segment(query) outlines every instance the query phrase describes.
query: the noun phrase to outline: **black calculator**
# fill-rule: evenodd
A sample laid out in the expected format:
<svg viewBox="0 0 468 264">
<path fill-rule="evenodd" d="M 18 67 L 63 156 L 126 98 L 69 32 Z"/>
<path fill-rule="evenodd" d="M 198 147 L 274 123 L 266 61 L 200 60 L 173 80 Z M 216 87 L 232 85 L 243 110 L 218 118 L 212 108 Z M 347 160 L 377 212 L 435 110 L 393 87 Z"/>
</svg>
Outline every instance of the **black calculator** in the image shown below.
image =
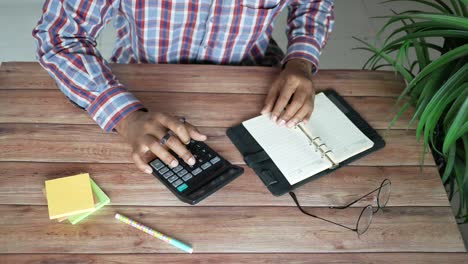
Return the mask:
<svg viewBox="0 0 468 264">
<path fill-rule="evenodd" d="M 233 165 L 209 147 L 203 142 L 192 140 L 186 147 L 193 155 L 197 162 L 192 166 L 187 165 L 184 160 L 178 158 L 179 164 L 177 167 L 171 168 L 157 158 L 148 164 L 153 168 L 153 175 L 156 177 L 178 197 L 182 201 L 189 204 L 196 204 L 229 183 L 243 173 L 243 168 L 238 166 Z M 175 158 L 179 156 L 171 151 Z"/>
</svg>

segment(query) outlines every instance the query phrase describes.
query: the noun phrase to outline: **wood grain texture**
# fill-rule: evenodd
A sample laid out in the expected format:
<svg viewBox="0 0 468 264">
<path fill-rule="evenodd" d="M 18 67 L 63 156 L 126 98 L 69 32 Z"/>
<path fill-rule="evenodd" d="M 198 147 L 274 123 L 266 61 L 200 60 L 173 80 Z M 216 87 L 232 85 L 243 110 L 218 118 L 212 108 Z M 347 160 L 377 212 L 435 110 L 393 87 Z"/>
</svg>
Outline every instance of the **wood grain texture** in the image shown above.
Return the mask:
<svg viewBox="0 0 468 264">
<path fill-rule="evenodd" d="M 5 150 L 0 153 L 0 161 L 29 161 L 52 162 L 78 162 L 101 163 L 131 163 L 131 148 L 116 134 L 104 133 L 100 128 L 94 125 L 71 125 L 49 124 L 0 124 L 0 149 Z M 352 163 L 352 165 L 377 166 L 386 166 L 421 165 L 422 145 L 416 142 L 413 130 L 391 130 L 389 131 L 379 131 L 386 141 L 385 148 Z M 201 127 L 200 131 L 207 134 L 209 138 L 207 142 L 212 148 L 233 163 L 244 164 L 244 159 L 224 133 L 227 128 Z M 434 165 L 432 155 L 427 154 L 425 158 L 425 165 Z"/>
<path fill-rule="evenodd" d="M 418 254 L 412 252 L 466 252 L 431 155 L 426 155 L 425 165 L 420 172 L 421 145 L 416 142 L 413 128 L 405 130 L 413 109 L 404 114 L 390 131 L 385 130 L 394 114 L 395 100 L 404 87 L 402 79 L 390 72 L 346 71 L 322 71 L 313 78 L 316 90 L 335 89 L 387 140 L 385 148 L 327 176 L 299 188 L 296 192 L 302 204 L 315 214 L 350 226 L 354 225 L 362 206 L 373 202 L 371 197 L 346 210 L 329 210 L 327 206 L 340 205 L 378 186 L 384 177 L 392 180 L 392 196 L 386 210 L 375 215 L 370 230 L 360 238 L 354 233 L 301 214 L 288 196 L 276 197 L 271 195 L 253 172 L 244 165 L 243 159 L 225 135 L 225 129 L 258 114 L 265 95 L 279 70 L 274 68 L 201 65 L 112 65 L 115 74 L 148 108 L 186 117 L 209 136 L 208 144 L 222 155 L 245 168 L 245 174 L 197 206 L 185 206 L 152 176 L 138 172 L 130 158 L 130 148 L 115 134 L 103 133 L 86 114 L 68 101 L 45 71 L 36 63 L 9 62 L 0 65 L 0 255 L 0 263 L 143 263 L 156 262 L 179 263 L 308 263 L 418 263 L 467 262 L 467 254 Z M 42 190 L 45 180 L 73 174 L 87 171 L 109 195 L 113 203 L 78 225 L 52 222 L 48 217 Z M 194 246 L 195 254 L 189 255 L 113 219 L 116 210 Z"/>
<path fill-rule="evenodd" d="M 84 222 L 74 226 L 66 223 L 55 223 L 49 220 L 46 206 L 19 206 L 1 205 L 0 212 L 0 253 L 45 253 L 49 252 L 76 253 L 181 253 L 177 249 L 113 219 L 113 215 L 117 211 L 165 233 L 175 235 L 179 239 L 192 245 L 195 253 L 264 253 L 268 252 L 287 253 L 357 252 L 465 252 L 458 228 L 455 223 L 450 207 L 390 207 L 382 213 L 376 214 L 370 227 L 366 234 L 359 237 L 353 232 L 344 230 L 340 227 L 322 222 L 302 214 L 294 207 L 124 207 L 108 206 Z M 360 208 L 352 208 L 345 210 L 334 210 L 309 207 L 317 215 L 351 226 L 355 224 Z"/>
<path fill-rule="evenodd" d="M 117 78 L 132 91 L 192 92 L 215 93 L 232 93 L 265 94 L 269 89 L 273 80 L 277 76 L 279 69 L 268 67 L 249 67 L 202 65 L 158 65 L 142 64 L 126 65 L 112 64 L 112 69 Z M 314 78 L 314 83 L 316 90 L 334 89 L 343 95 L 352 96 L 398 96 L 404 86 L 403 80 L 392 72 L 377 71 L 321 70 Z M 57 90 L 54 81 L 38 63 L 27 63 L 7 62 L 0 65 L 0 89 L 48 89 Z"/>
<path fill-rule="evenodd" d="M 233 94 L 172 93 L 162 92 L 134 92 L 147 108 L 177 116 L 185 116 L 189 122 L 197 126 L 231 127 L 260 114 L 265 95 Z M 0 90 L 0 104 L 2 108 L 0 115 L 0 123 L 49 123 L 72 124 L 95 124 L 88 114 L 74 105 L 58 90 Z M 345 97 L 348 103 L 367 121 L 376 129 L 387 129 L 394 115 L 395 99 L 388 97 Z M 411 118 L 410 112 L 405 112 L 392 128 L 397 129 L 406 129 Z"/>
<path fill-rule="evenodd" d="M 90 164 L 68 163 L 42 163 L 0 162 L 0 204 L 46 205 L 46 201 L 42 191 L 46 180 L 87 172 L 112 199 L 112 205 L 157 206 L 187 206 L 181 202 L 164 186 L 155 177 L 139 172 L 133 164 Z M 392 189 L 391 198 L 386 206 L 449 206 L 447 196 L 435 167 L 425 167 L 421 172 L 419 167 L 352 167 L 348 166 L 296 189 L 296 193 L 302 205 L 307 206 L 338 206 L 354 200 L 358 197 L 378 187 L 383 179 L 388 178 L 392 183 Z M 243 165 L 245 173 L 237 179 L 199 204 L 198 206 L 295 206 L 289 195 L 274 198 L 251 169 Z M 372 196 L 355 205 L 360 207 L 375 203 Z"/>
<path fill-rule="evenodd" d="M 126 264 L 130 263 L 135 264 L 160 263 L 180 264 L 191 263 L 216 264 L 236 264 L 240 263 L 259 264 L 308 264 L 312 263 L 319 264 L 331 263 L 338 264 L 372 264 L 376 263 L 383 264 L 408 263 L 415 264 L 468 263 L 468 254 L 464 253 L 372 253 L 364 254 L 356 253 L 324 254 L 292 254 L 270 253 L 268 254 L 194 254 L 190 255 L 186 254 L 112 254 L 100 255 L 78 254 L 44 254 L 0 255 L 0 262 L 20 264 L 36 264 L 53 263 L 72 264 L 81 263 L 92 264 L 97 263 L 122 264 Z"/>
</svg>

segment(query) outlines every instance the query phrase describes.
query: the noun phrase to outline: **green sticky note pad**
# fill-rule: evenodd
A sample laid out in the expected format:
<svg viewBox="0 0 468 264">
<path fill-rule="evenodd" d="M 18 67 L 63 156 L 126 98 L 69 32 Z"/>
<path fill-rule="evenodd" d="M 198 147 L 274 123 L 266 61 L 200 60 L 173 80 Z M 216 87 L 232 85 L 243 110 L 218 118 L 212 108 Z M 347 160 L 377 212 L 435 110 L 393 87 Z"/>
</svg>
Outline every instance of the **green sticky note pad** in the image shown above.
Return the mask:
<svg viewBox="0 0 468 264">
<path fill-rule="evenodd" d="M 101 208 L 110 203 L 110 199 L 94 181 L 90 178 L 91 186 L 93 191 L 97 197 L 99 201 L 95 206 L 94 210 L 84 213 L 68 217 L 68 219 L 73 225 L 78 223 Z"/>
</svg>

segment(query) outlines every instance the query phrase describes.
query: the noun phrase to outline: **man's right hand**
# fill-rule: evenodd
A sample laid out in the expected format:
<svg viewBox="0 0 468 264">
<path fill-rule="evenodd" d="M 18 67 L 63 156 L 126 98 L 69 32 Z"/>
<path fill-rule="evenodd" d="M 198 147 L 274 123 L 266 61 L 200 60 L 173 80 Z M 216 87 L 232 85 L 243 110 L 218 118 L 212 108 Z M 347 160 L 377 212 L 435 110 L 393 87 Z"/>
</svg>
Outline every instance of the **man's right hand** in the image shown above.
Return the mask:
<svg viewBox="0 0 468 264">
<path fill-rule="evenodd" d="M 153 113 L 140 111 L 135 111 L 127 116 L 117 124 L 116 129 L 119 134 L 124 137 L 131 146 L 133 150 L 132 157 L 136 165 L 141 171 L 151 174 L 153 169 L 147 163 L 157 157 L 171 167 L 176 167 L 178 163 L 177 159 L 167 150 L 170 149 L 185 161 L 189 165 L 195 164 L 195 159 L 191 153 L 187 149 L 185 145 L 189 143 L 191 139 L 199 141 L 204 141 L 207 137 L 199 132 L 194 126 L 186 122 L 185 123 L 177 118 L 158 112 Z M 174 133 L 164 145 L 160 145 L 160 139 L 167 134 L 170 129 Z"/>
</svg>

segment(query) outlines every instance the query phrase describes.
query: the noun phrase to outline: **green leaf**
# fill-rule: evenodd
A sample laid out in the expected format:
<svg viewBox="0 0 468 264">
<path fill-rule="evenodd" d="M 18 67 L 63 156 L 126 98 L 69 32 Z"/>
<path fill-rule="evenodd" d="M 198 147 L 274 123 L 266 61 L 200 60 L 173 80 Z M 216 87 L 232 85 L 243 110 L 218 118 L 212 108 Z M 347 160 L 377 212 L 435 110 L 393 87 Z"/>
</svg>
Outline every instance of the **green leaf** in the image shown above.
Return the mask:
<svg viewBox="0 0 468 264">
<path fill-rule="evenodd" d="M 448 128 L 452 123 L 458 110 L 459 110 L 465 99 L 468 95 L 468 90 L 466 90 L 461 93 L 451 105 L 444 119 L 444 124 L 445 128 Z"/>
<path fill-rule="evenodd" d="M 454 171 L 455 173 L 458 190 L 460 193 L 460 204 L 459 209 L 457 214 L 457 218 L 459 218 L 462 214 L 464 210 L 466 213 L 466 208 L 465 208 L 467 204 L 466 199 L 467 199 L 468 189 L 466 184 L 462 184 L 464 183 L 464 171 L 465 165 L 464 163 L 461 159 L 457 158 L 455 160 Z"/>
<path fill-rule="evenodd" d="M 445 139 L 443 145 L 443 153 L 447 153 L 450 146 L 455 143 L 458 138 L 462 135 L 459 135 L 458 130 L 462 128 L 462 126 L 468 122 L 468 98 L 465 98 L 465 100 L 458 112 L 453 122 L 450 127 L 445 136 Z M 463 85 L 464 89 L 468 89 L 468 83 L 465 83 L 465 85 Z"/>
<path fill-rule="evenodd" d="M 420 121 L 416 130 L 416 135 L 418 140 L 420 139 L 422 132 L 424 135 L 424 144 L 432 143 L 432 138 L 434 129 L 439 119 L 444 112 L 444 111 L 449 105 L 451 103 L 464 91 L 464 87 L 461 86 L 468 71 L 468 64 L 466 64 L 449 78 L 435 94 L 431 99 L 421 116 Z M 438 150 L 434 148 L 434 150 Z"/>
<path fill-rule="evenodd" d="M 425 83 L 419 98 L 418 104 L 416 106 L 415 112 L 412 118 L 409 123 L 408 128 L 412 126 L 416 119 L 420 118 L 421 115 L 426 108 L 427 105 L 436 92 L 436 90 L 440 88 L 445 79 L 446 74 L 450 71 L 451 67 L 447 65 L 442 71 L 436 71 L 433 75 L 429 76 L 428 81 Z"/>
<path fill-rule="evenodd" d="M 390 67 L 393 65 L 386 63 L 388 64 L 381 64 L 376 66 L 371 69 L 371 70 L 375 71 L 380 69 L 384 67 Z"/>
<path fill-rule="evenodd" d="M 366 48 L 362 48 L 374 53 L 381 57 L 389 63 L 393 65 L 397 71 L 401 74 L 406 81 L 409 82 L 413 79 L 413 75 L 406 69 L 402 66 L 398 64 L 396 64 L 394 60 L 387 54 L 379 51 L 377 48 L 370 44 L 358 38 L 354 37 L 352 37 L 356 40 L 362 43 L 368 47 Z"/>
<path fill-rule="evenodd" d="M 451 28 L 455 28 L 464 30 L 468 30 L 468 19 L 463 17 L 456 16 L 432 13 L 411 13 L 409 14 L 402 14 L 390 17 L 389 21 L 385 24 L 379 32 L 380 32 L 387 27 L 392 24 L 403 19 L 416 19 L 429 20 L 433 26 L 443 26 Z M 383 17 L 389 17 L 388 15 Z"/>
<path fill-rule="evenodd" d="M 455 145 L 451 146 L 451 147 L 447 157 L 446 158 L 446 166 L 444 172 L 442 176 L 442 181 L 445 185 L 446 184 L 449 177 L 452 172 L 454 166 L 455 160 L 456 147 Z"/>
<path fill-rule="evenodd" d="M 395 40 L 387 44 L 383 47 L 384 52 L 385 51 L 385 47 L 388 46 L 390 47 L 396 44 L 404 41 L 416 39 L 426 37 L 438 37 L 453 38 L 468 39 L 468 31 L 458 30 L 429 30 L 427 31 L 423 31 L 412 33 L 410 33 Z"/>
<path fill-rule="evenodd" d="M 420 43 L 418 44 L 427 48 L 427 49 L 431 49 L 440 53 L 442 53 L 443 49 L 443 48 L 437 45 L 430 43 Z M 402 45 L 401 43 L 397 43 L 391 46 L 387 46 L 381 49 L 382 52 L 390 53 L 392 52 L 400 49 Z M 413 42 L 413 41 L 410 42 L 408 41 L 410 47 L 414 47 Z"/>
<path fill-rule="evenodd" d="M 468 122 L 465 122 L 460 128 L 456 135 L 457 138 L 461 138 L 464 135 L 468 133 Z"/>
<path fill-rule="evenodd" d="M 438 2 L 439 4 L 440 5 L 449 13 L 453 14 L 453 12 L 448 5 L 447 5 L 442 1 L 444 0 L 436 0 L 437 4 Z"/>
<path fill-rule="evenodd" d="M 426 67 L 413 79 L 411 81 L 407 86 L 399 97 L 398 101 L 404 97 L 420 80 L 449 63 L 457 59 L 468 55 L 468 44 L 461 46 L 449 51 L 441 56 L 437 59 L 432 62 Z"/>
<path fill-rule="evenodd" d="M 436 26 L 433 22 L 430 21 L 426 22 L 418 22 L 410 24 L 406 26 L 400 27 L 391 32 L 386 38 L 384 42 L 384 45 L 391 39 L 396 35 L 405 31 L 418 32 L 426 30 L 445 30 L 448 28 L 447 27 L 440 25 Z M 378 32 L 382 31 L 383 32 L 384 31 L 384 27 L 382 27 L 382 29 Z M 376 34 L 380 34 L 382 33 L 378 33 Z"/>
<path fill-rule="evenodd" d="M 467 11 L 468 0 L 460 0 L 459 5 L 460 3 L 460 8 L 462 12 L 462 14 L 464 17 L 468 17 L 468 9 Z"/>
<path fill-rule="evenodd" d="M 435 9 L 440 11 L 443 13 L 447 13 L 447 10 L 445 9 L 441 6 L 431 2 L 432 1 L 420 0 L 388 0 L 381 3 L 383 4 L 391 2 L 417 2 L 428 6 L 431 7 L 435 8 Z"/>
<path fill-rule="evenodd" d="M 394 117 L 390 123 L 387 129 L 390 129 L 400 117 L 409 107 L 413 105 L 414 101 L 414 100 L 412 97 L 410 100 L 403 105 Z"/>
<path fill-rule="evenodd" d="M 463 150 L 465 155 L 464 158 L 465 163 L 464 174 L 464 184 L 467 185 L 468 185 L 468 135 L 465 134 L 462 138 L 463 146 Z"/>
<path fill-rule="evenodd" d="M 460 16 L 462 14 L 460 9 L 456 0 L 450 0 L 452 4 L 453 8 L 455 12 L 455 14 L 459 15 Z"/>
</svg>

